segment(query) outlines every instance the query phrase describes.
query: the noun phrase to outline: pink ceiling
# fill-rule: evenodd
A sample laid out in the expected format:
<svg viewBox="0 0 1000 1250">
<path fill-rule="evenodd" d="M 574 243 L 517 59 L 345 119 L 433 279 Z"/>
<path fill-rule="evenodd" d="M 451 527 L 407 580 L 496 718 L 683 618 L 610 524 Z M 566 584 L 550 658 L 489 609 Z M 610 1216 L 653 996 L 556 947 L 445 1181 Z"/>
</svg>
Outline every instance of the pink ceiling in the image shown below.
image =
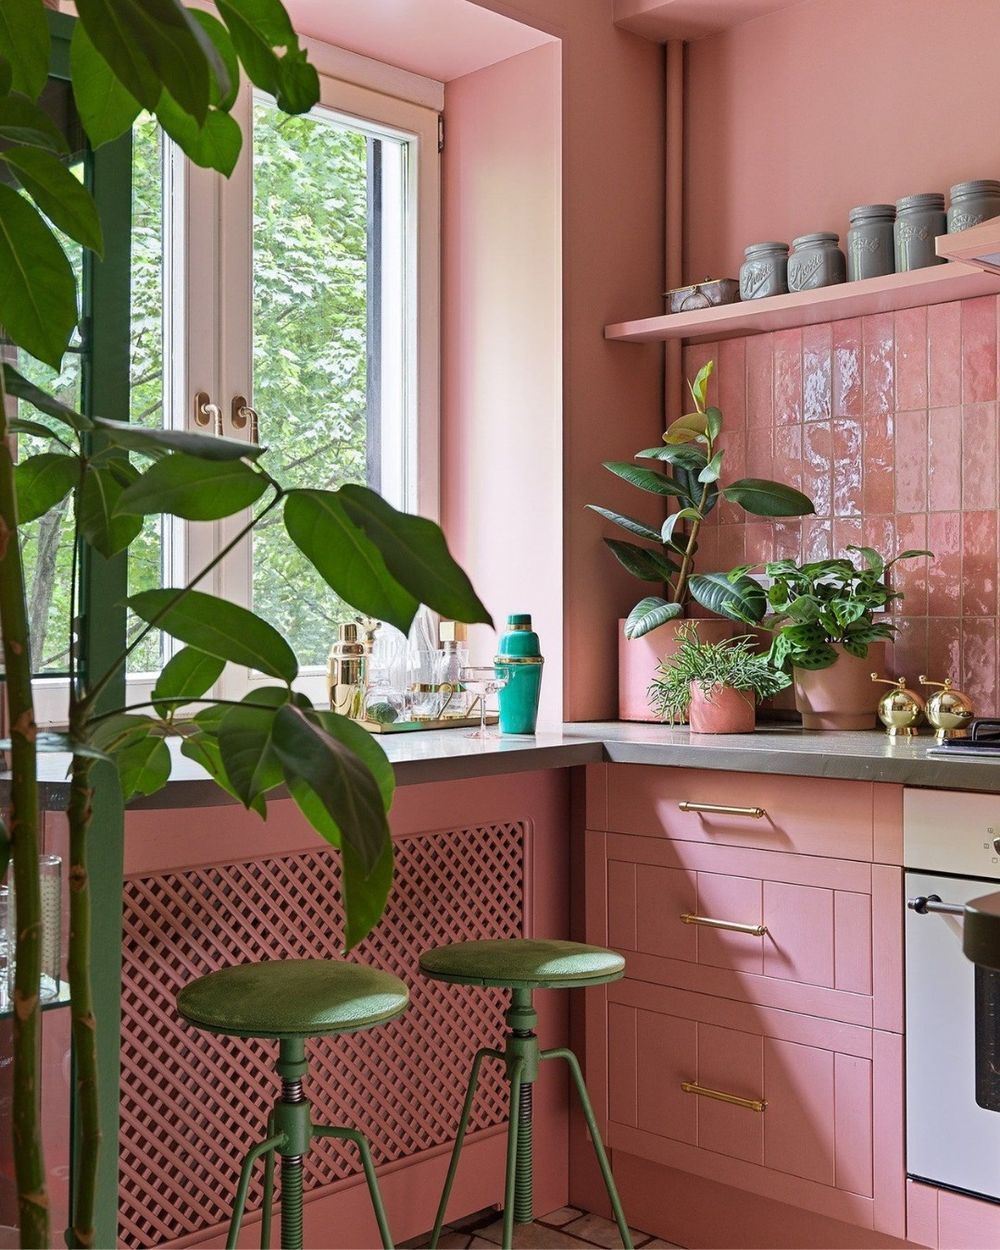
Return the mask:
<svg viewBox="0 0 1000 1250">
<path fill-rule="evenodd" d="M 468 0 L 284 0 L 297 30 L 302 34 L 440 81 L 446 82 L 551 41 L 550 35 L 505 17 Z"/>
</svg>

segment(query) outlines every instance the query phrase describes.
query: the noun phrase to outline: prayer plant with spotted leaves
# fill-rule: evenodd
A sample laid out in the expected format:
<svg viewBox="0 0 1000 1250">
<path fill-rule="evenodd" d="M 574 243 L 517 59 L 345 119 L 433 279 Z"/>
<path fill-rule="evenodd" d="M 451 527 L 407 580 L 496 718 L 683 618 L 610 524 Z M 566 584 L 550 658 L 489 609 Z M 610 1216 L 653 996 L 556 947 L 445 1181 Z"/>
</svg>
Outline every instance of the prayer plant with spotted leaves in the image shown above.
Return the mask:
<svg viewBox="0 0 1000 1250">
<path fill-rule="evenodd" d="M 17 894 L 13 1133 L 22 1246 L 49 1246 L 48 1198 L 40 1134 L 39 1007 L 40 941 L 38 754 L 70 752 L 70 977 L 79 1147 L 69 1244 L 93 1245 L 99 1131 L 96 1047 L 90 973 L 90 900 L 87 859 L 94 766 L 103 759 L 115 763 L 125 798 L 151 794 L 167 782 L 170 770 L 169 735 L 233 797 L 263 817 L 269 794 L 284 786 L 318 833 L 341 851 L 348 950 L 377 924 L 392 881 L 392 849 L 387 820 L 393 789 L 393 773 L 378 743 L 353 722 L 314 706 L 293 688 L 299 667 L 289 644 L 267 621 L 196 586 L 263 517 L 280 513 L 288 536 L 337 594 L 360 611 L 407 631 L 420 603 L 463 622 L 490 622 L 488 614 L 433 523 L 395 510 L 370 489 L 351 485 L 332 491 L 284 488 L 268 471 L 265 448 L 205 434 L 142 429 L 58 403 L 7 363 L 0 366 L 0 610 L 11 737 L 9 824 L 0 834 L 0 878 L 11 859 Z M 146 109 L 194 162 L 229 175 L 243 139 L 231 112 L 242 72 L 289 114 L 307 112 L 318 100 L 318 80 L 279 0 L 217 0 L 218 17 L 171 0 L 79 0 L 71 50 L 71 79 L 79 116 L 94 148 L 125 133 Z M 78 319 L 75 278 L 55 229 L 100 255 L 101 225 L 94 200 L 64 162 L 70 145 L 39 101 L 49 71 L 50 30 L 41 0 L 3 0 L 0 27 L 0 158 L 9 177 L 0 183 L 0 320 L 8 342 L 57 369 Z M 167 513 L 193 521 L 211 521 L 253 509 L 252 520 L 189 586 L 146 591 L 128 600 L 143 628 L 105 672 L 93 672 L 84 634 L 72 641 L 68 732 L 43 735 L 36 730 L 19 526 L 62 504 L 68 495 L 75 528 L 73 590 L 82 561 L 118 558 L 137 537 L 145 515 Z M 132 650 L 155 628 L 183 644 L 160 674 L 149 704 L 110 710 L 104 705 Z M 203 698 L 229 662 L 255 668 L 271 681 L 238 703 Z M 48 439 L 49 450 L 16 464 L 12 444 L 21 432 Z M 35 409 L 30 419 L 7 411 L 14 400 Z"/>
<path fill-rule="evenodd" d="M 625 623 L 625 636 L 631 640 L 683 615 L 691 598 L 710 611 L 718 611 L 720 601 L 731 602 L 734 593 L 754 594 L 758 588 L 749 577 L 733 584 L 724 573 L 696 574 L 695 567 L 701 525 L 721 498 L 755 515 L 778 519 L 814 513 L 813 501 L 793 487 L 765 479 L 744 478 L 726 483 L 722 481 L 726 452 L 719 444 L 724 416 L 718 407 L 707 404 L 708 386 L 715 364 L 709 360 L 689 385 L 695 410 L 673 421 L 663 436 L 664 446 L 639 451 L 634 458 L 658 463 L 665 472 L 628 462 L 606 461 L 603 467 L 630 484 L 675 506 L 659 529 L 630 516 L 593 504 L 586 506 L 631 534 L 654 544 L 653 548 L 614 538 L 603 539 L 617 560 L 630 574 L 642 581 L 666 584 L 667 596 L 647 595 L 635 605 Z"/>
</svg>

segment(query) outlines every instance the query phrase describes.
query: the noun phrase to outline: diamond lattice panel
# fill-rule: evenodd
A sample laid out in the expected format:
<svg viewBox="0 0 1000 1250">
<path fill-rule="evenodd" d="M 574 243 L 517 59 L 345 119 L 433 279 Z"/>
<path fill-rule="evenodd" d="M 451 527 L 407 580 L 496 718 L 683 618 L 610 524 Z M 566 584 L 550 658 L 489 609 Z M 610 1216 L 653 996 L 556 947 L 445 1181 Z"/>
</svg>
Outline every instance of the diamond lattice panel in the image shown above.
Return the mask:
<svg viewBox="0 0 1000 1250">
<path fill-rule="evenodd" d="M 226 964 L 271 958 L 337 957 L 343 930 L 338 855 L 322 850 L 127 880 L 124 904 L 120 1202 L 120 1239 L 127 1247 L 151 1247 L 226 1222 L 242 1155 L 262 1131 L 275 1090 L 276 1043 L 214 1037 L 184 1025 L 175 1014 L 174 996 L 183 983 Z M 505 824 L 401 838 L 396 845 L 396 883 L 383 921 L 357 952 L 360 960 L 399 975 L 411 988 L 411 1006 L 402 1019 L 368 1033 L 311 1042 L 309 1092 L 317 1120 L 359 1125 L 371 1139 L 377 1165 L 405 1158 L 452 1140 L 472 1054 L 479 1045 L 496 1045 L 502 1033 L 503 999 L 499 991 L 437 985 L 421 978 L 416 963 L 421 950 L 443 942 L 480 937 L 515 937 L 524 933 L 524 825 Z M 309 1190 L 330 1184 L 359 1171 L 356 1155 L 342 1143 L 324 1142 L 310 1155 L 305 1178 Z M 472 1130 L 499 1124 L 506 1114 L 500 1073 L 484 1071 Z M 260 1203 L 259 1179 L 251 1191 L 251 1207 Z"/>
</svg>

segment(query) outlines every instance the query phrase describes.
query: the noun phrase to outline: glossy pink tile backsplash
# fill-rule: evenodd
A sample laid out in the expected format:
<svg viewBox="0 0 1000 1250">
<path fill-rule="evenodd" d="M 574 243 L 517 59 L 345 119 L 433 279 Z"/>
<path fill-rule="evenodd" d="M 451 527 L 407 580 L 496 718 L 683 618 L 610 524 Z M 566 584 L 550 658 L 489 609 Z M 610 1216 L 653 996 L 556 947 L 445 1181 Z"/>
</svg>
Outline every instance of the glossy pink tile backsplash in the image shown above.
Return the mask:
<svg viewBox="0 0 1000 1250">
<path fill-rule="evenodd" d="M 930 548 L 936 557 L 899 566 L 894 584 L 906 596 L 895 608 L 900 631 L 891 653 L 892 675 L 904 674 L 912 684 L 925 671 L 937 680 L 949 675 L 972 696 L 981 714 L 1000 714 L 1000 656 L 998 650 L 1000 559 L 1000 449 L 998 445 L 998 327 L 1000 298 L 988 297 L 685 348 L 685 373 L 691 378 L 706 359 L 717 361 L 709 400 L 724 409 L 728 476 L 774 477 L 801 488 L 815 501 L 817 515 L 800 520 L 768 522 L 721 504 L 703 535 L 701 565 L 720 568 L 788 556 L 809 561 L 839 554 L 848 544 L 863 543 L 893 554 L 907 548 Z"/>
</svg>

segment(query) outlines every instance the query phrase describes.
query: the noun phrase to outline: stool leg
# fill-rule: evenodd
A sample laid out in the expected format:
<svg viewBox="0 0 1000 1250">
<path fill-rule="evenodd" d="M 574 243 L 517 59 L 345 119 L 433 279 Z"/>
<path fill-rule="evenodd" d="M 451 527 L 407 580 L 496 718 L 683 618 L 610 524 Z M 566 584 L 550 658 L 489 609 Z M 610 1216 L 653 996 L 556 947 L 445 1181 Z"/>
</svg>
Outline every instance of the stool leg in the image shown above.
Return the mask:
<svg viewBox="0 0 1000 1250">
<path fill-rule="evenodd" d="M 262 1209 L 261 1240 L 261 1250 L 268 1250 L 270 1242 L 273 1206 L 274 1184 L 274 1164 L 275 1152 L 272 1150 L 267 1152 L 264 1158 L 263 1194 Z M 268 1121 L 268 1130 L 269 1136 L 273 1134 L 274 1123 L 272 1114 Z"/>
<path fill-rule="evenodd" d="M 227 1250 L 235 1250 L 239 1232 L 243 1217 L 253 1168 L 258 1159 L 263 1155 L 273 1155 L 274 1150 L 284 1142 L 284 1136 L 279 1135 L 270 1137 L 252 1147 L 245 1156 L 236 1193 L 227 1244 Z"/>
<path fill-rule="evenodd" d="M 515 1059 L 510 1064 L 510 1103 L 503 1219 L 502 1250 L 512 1250 L 515 1212 L 515 1198 L 518 1170 L 518 1158 L 521 1094 L 525 1064 L 523 1059 Z"/>
<path fill-rule="evenodd" d="M 352 1141 L 358 1147 L 366 1180 L 381 1238 L 383 1250 L 393 1250 L 393 1244 L 368 1141 L 359 1130 L 346 1127 L 316 1126 L 312 1127 L 314 1135 L 318 1137 Z"/>
<path fill-rule="evenodd" d="M 436 1250 L 457 1170 L 460 1155 L 465 1135 L 472 1111 L 482 1063 L 486 1057 L 504 1059 L 501 1051 L 489 1048 L 482 1048 L 476 1052 L 473 1062 L 455 1142 L 430 1241 L 430 1250 Z"/>
<path fill-rule="evenodd" d="M 564 1059 L 568 1064 L 592 1140 L 597 1161 L 600 1168 L 622 1242 L 625 1250 L 633 1250 L 628 1227 L 589 1096 L 577 1057 L 573 1051 L 565 1048 L 542 1051 L 542 1059 Z"/>
</svg>

